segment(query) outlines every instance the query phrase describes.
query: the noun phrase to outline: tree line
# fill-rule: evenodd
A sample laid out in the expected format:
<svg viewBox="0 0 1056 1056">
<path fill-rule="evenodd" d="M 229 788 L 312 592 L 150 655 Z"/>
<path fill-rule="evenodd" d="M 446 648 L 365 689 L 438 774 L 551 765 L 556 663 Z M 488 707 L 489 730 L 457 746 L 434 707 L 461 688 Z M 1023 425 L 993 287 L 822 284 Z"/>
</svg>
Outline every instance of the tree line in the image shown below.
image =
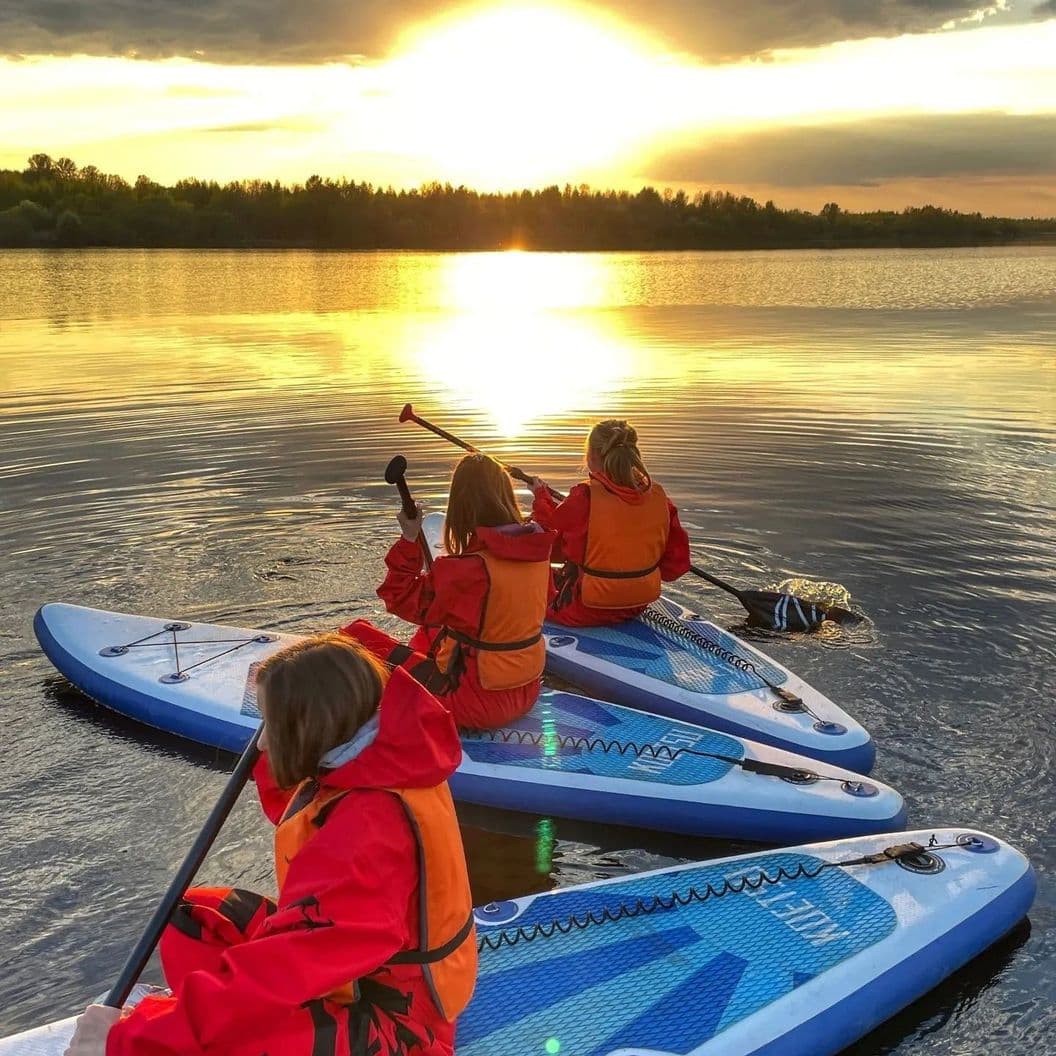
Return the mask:
<svg viewBox="0 0 1056 1056">
<path fill-rule="evenodd" d="M 815 214 L 724 192 L 687 193 L 646 187 L 636 193 L 568 186 L 498 194 L 433 182 L 411 191 L 311 176 L 302 186 L 255 179 L 225 183 L 186 178 L 167 188 L 141 174 L 133 184 L 90 165 L 79 167 L 73 160 L 34 153 L 24 170 L 0 170 L 0 247 L 73 246 L 190 247 L 286 247 L 362 249 L 488 250 L 514 247 L 543 250 L 665 250 L 863 246 L 956 246 L 1056 238 L 1056 220 L 1000 218 L 927 206 L 894 211 L 848 212 L 831 202 Z"/>
</svg>

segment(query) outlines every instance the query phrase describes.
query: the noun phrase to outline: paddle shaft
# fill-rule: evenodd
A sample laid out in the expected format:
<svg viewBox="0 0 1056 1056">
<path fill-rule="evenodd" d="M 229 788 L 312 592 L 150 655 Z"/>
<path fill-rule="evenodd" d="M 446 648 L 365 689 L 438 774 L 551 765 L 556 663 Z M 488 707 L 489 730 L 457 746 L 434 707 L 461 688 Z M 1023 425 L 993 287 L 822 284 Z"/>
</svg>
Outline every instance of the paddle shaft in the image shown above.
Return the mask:
<svg viewBox="0 0 1056 1056">
<path fill-rule="evenodd" d="M 483 454 L 480 450 L 459 437 L 440 427 L 413 412 L 412 405 L 406 404 L 401 414 L 400 421 L 412 421 L 429 431 L 468 452 L 474 454 Z M 530 487 L 534 478 L 517 467 L 506 464 L 495 459 L 507 472 L 510 476 L 526 484 Z M 561 501 L 566 497 L 562 493 L 547 485 L 548 491 L 556 501 Z"/>
<path fill-rule="evenodd" d="M 136 945 L 129 955 L 115 982 L 103 1002 L 108 1007 L 121 1008 L 150 958 L 174 912 L 209 851 L 240 795 L 259 756 L 258 742 L 262 726 L 258 728 L 241 756 L 225 787 Z"/>
</svg>

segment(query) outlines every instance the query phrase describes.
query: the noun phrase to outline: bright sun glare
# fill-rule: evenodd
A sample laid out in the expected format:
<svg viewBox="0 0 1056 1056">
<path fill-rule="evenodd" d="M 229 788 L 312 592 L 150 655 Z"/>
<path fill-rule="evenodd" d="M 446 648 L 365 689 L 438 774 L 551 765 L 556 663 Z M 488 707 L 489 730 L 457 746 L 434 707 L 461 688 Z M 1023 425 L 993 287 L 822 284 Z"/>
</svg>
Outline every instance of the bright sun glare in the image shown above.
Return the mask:
<svg viewBox="0 0 1056 1056">
<path fill-rule="evenodd" d="M 406 40 L 403 51 L 384 66 L 384 89 L 396 111 L 401 140 L 415 142 L 452 179 L 492 189 L 531 185 L 612 162 L 657 129 L 659 54 L 621 26 L 570 6 L 519 5 L 455 16 L 425 28 Z"/>
</svg>

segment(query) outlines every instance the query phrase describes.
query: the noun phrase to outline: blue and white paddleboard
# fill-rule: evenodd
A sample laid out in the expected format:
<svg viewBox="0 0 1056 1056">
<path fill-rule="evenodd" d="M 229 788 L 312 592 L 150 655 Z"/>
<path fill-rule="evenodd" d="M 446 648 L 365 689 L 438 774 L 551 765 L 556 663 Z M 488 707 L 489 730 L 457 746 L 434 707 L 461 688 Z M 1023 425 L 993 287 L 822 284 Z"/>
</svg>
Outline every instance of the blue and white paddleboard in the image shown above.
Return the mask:
<svg viewBox="0 0 1056 1056">
<path fill-rule="evenodd" d="M 547 691 L 527 716 L 503 729 L 463 734 L 463 761 L 450 783 L 456 798 L 472 803 L 590 821 L 635 825 L 672 832 L 772 842 L 789 842 L 893 830 L 905 825 L 905 804 L 895 790 L 846 770 L 696 726 L 559 691 Z M 207 745 L 240 752 L 259 723 L 255 692 L 255 664 L 299 638 L 252 629 L 123 614 L 64 604 L 47 604 L 40 609 L 33 624 L 42 649 L 57 669 L 88 697 L 128 717 Z M 790 767 L 786 777 L 750 772 L 753 761 Z"/>
<path fill-rule="evenodd" d="M 642 617 L 609 627 L 565 627 L 549 622 L 544 627 L 548 672 L 606 700 L 733 734 L 862 773 L 869 773 L 875 761 L 875 748 L 867 731 L 828 698 L 756 648 L 668 598 L 661 598 Z M 425 516 L 422 529 L 434 554 L 443 554 L 443 515 L 432 514 Z M 788 704 L 766 686 L 764 679 L 799 698 L 801 705 Z"/>
<path fill-rule="evenodd" d="M 684 865 L 490 904 L 476 909 L 479 975 L 473 1001 L 457 1022 L 456 1056 L 828 1056 L 838 1052 L 919 997 L 1004 935 L 1030 910 L 1036 887 L 1033 869 L 1021 853 L 988 835 L 956 828 L 853 839 Z M 75 1023 L 69 1019 L 0 1041 L 0 1056 L 61 1056 Z M 913 841 L 925 849 L 914 851 L 893 849 Z"/>
</svg>

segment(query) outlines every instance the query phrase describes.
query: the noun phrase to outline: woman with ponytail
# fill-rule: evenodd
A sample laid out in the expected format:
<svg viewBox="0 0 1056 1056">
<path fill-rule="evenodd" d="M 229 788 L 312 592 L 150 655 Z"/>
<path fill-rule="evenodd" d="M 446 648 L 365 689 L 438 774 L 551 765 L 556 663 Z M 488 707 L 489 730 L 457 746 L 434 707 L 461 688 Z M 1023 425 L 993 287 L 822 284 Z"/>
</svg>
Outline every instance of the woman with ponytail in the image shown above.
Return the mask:
<svg viewBox="0 0 1056 1056">
<path fill-rule="evenodd" d="M 553 556 L 565 563 L 557 579 L 558 593 L 548 612 L 548 619 L 569 626 L 593 626 L 617 623 L 635 617 L 660 596 L 661 581 L 673 581 L 690 570 L 689 540 L 661 486 L 652 479 L 639 452 L 637 431 L 624 420 L 609 419 L 593 426 L 586 443 L 587 480 L 575 486 L 565 500 L 556 505 L 545 482 L 537 478 L 533 482 L 533 519 L 544 528 L 558 533 Z"/>
</svg>

